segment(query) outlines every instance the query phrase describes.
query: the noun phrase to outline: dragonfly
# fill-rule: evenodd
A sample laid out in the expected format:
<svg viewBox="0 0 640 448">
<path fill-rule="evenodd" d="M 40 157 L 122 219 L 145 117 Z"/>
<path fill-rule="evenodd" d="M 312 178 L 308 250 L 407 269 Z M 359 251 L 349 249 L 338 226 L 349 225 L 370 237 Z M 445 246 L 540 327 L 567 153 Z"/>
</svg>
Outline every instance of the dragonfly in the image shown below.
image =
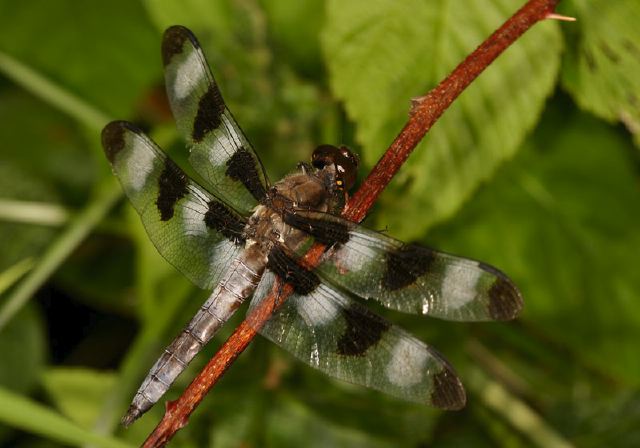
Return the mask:
<svg viewBox="0 0 640 448">
<path fill-rule="evenodd" d="M 359 299 L 372 299 L 389 309 L 454 321 L 502 321 L 516 318 L 523 305 L 521 293 L 506 275 L 488 264 L 444 253 L 416 244 L 408 244 L 339 217 L 356 179 L 359 160 L 347 147 L 322 144 L 313 151 L 310 162 L 299 163 L 294 172 L 271 184 L 259 158 L 226 105 L 195 35 L 183 26 L 172 26 L 163 33 L 162 54 L 167 94 L 178 129 L 186 141 L 189 162 L 201 180 L 194 181 L 141 130 L 128 121 L 112 121 L 102 131 L 102 142 L 108 161 L 159 253 L 197 286 L 212 293 L 184 329 L 162 353 L 139 388 L 122 422 L 127 426 L 155 404 L 196 355 L 243 302 L 251 298 L 250 311 L 264 300 L 277 282 L 289 283 L 293 290 L 258 331 L 302 361 L 332 377 L 381 391 L 399 398 L 447 410 L 459 410 L 467 403 L 464 388 L 454 369 L 438 351 L 365 307 Z M 327 247 L 315 269 L 301 263 L 302 255 L 316 241 Z"/>
</svg>

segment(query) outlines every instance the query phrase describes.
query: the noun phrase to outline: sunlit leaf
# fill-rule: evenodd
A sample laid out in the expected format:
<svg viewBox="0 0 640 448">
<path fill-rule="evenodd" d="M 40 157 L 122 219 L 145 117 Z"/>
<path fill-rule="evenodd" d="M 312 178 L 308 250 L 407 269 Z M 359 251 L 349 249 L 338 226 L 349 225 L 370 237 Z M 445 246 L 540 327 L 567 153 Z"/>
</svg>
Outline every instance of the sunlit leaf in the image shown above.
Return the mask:
<svg viewBox="0 0 640 448">
<path fill-rule="evenodd" d="M 640 146 L 640 26 L 640 3 L 636 0 L 568 0 L 569 13 L 577 16 L 576 29 L 568 28 L 567 33 L 572 47 L 563 68 L 562 78 L 563 84 L 581 107 L 609 121 L 623 123 L 635 136 L 636 143 Z"/>
<path fill-rule="evenodd" d="M 424 94 L 447 74 L 488 35 L 522 5 L 521 0 L 470 0 L 451 2 L 438 2 L 377 0 L 352 2 L 329 2 L 327 26 L 322 35 L 334 93 L 344 101 L 349 116 L 356 122 L 365 164 L 371 166 L 391 142 L 406 120 L 411 98 Z M 490 177 L 499 165 L 514 154 L 537 120 L 547 97 L 551 93 L 559 66 L 561 40 L 555 23 L 549 21 L 537 25 L 486 70 L 452 106 L 418 147 L 390 187 L 393 192 L 381 198 L 384 222 L 395 234 L 407 238 L 419 236 L 432 224 L 452 215 L 478 186 Z"/>
</svg>

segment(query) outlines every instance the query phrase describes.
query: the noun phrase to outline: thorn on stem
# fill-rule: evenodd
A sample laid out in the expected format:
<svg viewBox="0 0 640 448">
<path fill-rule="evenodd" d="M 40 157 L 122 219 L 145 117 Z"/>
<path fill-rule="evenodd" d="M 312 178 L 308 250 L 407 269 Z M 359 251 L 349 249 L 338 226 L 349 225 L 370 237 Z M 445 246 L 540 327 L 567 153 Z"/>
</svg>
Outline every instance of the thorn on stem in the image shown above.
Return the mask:
<svg viewBox="0 0 640 448">
<path fill-rule="evenodd" d="M 547 19 L 563 21 L 570 22 L 574 22 L 578 20 L 575 17 L 567 16 L 555 13 L 548 13 L 545 18 Z"/>
</svg>

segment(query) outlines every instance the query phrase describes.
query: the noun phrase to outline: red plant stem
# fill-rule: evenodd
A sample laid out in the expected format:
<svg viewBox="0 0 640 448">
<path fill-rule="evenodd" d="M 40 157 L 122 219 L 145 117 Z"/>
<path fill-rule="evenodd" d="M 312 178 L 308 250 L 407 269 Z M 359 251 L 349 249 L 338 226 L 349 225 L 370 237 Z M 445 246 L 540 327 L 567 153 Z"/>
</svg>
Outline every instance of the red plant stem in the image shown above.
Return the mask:
<svg viewBox="0 0 640 448">
<path fill-rule="evenodd" d="M 359 223 L 365 216 L 377 198 L 420 141 L 438 119 L 463 90 L 509 46 L 537 22 L 543 20 L 553 13 L 560 0 L 530 0 L 460 64 L 437 86 L 426 95 L 415 101 L 407 123 L 362 184 L 346 205 L 343 217 Z M 241 354 L 273 312 L 294 291 L 289 284 L 280 287 L 276 284 L 270 294 L 244 320 L 185 391 L 179 399 L 167 404 L 164 417 L 142 446 L 147 448 L 164 446 L 180 428 L 187 424 L 189 415 L 235 360 Z M 324 245 L 315 244 L 302 259 L 303 264 L 311 268 L 317 264 L 324 250 Z"/>
</svg>

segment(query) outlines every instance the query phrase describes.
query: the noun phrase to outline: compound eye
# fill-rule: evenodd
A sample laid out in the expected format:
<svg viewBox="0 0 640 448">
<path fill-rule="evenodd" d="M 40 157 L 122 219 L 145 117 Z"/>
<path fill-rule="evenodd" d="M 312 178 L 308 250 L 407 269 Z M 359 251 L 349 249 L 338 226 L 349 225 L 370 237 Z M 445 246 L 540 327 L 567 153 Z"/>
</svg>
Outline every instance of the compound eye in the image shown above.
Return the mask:
<svg viewBox="0 0 640 448">
<path fill-rule="evenodd" d="M 335 163 L 336 158 L 339 154 L 339 149 L 334 146 L 325 144 L 317 147 L 314 151 L 312 155 L 312 164 L 316 169 L 321 169 L 328 165 Z"/>
<path fill-rule="evenodd" d="M 341 146 L 340 149 L 340 153 L 343 157 L 351 162 L 356 170 L 359 164 L 359 160 L 357 156 L 347 147 L 345 146 Z"/>
<path fill-rule="evenodd" d="M 345 146 L 339 148 L 340 155 L 335 162 L 341 183 L 337 185 L 339 188 L 343 188 L 347 190 L 351 189 L 355 183 L 359 159 Z"/>
<path fill-rule="evenodd" d="M 341 190 L 345 189 L 347 190 L 351 188 L 355 182 L 358 163 L 357 157 L 345 146 L 338 147 L 331 145 L 320 145 L 314 151 L 312 157 L 312 164 L 315 168 L 320 169 L 333 164 L 335 167 L 336 184 L 337 188 Z"/>
<path fill-rule="evenodd" d="M 333 163 L 335 150 L 336 148 L 330 145 L 320 145 L 313 151 L 312 158 L 312 165 L 317 168 L 320 169 L 331 163 Z"/>
</svg>

